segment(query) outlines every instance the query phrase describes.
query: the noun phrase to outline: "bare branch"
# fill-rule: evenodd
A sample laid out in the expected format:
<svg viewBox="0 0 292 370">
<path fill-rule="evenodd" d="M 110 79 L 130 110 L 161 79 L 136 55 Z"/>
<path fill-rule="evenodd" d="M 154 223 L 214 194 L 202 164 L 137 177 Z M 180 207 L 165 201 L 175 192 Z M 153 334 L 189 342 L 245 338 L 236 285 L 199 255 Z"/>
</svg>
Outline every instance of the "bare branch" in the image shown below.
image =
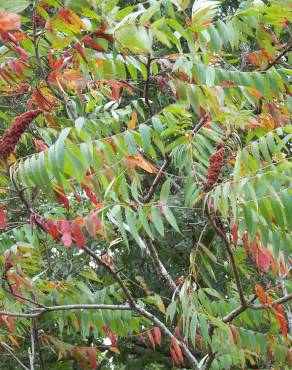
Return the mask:
<svg viewBox="0 0 292 370">
<path fill-rule="evenodd" d="M 167 285 L 172 292 L 174 294 L 179 298 L 178 290 L 176 285 L 174 281 L 164 266 L 159 258 L 157 251 L 151 240 L 147 240 L 149 241 L 145 244 L 148 252 L 152 260 L 156 270 L 162 281 L 167 284 Z"/>
<path fill-rule="evenodd" d="M 34 370 L 35 351 L 34 331 L 34 322 L 32 318 L 31 323 L 30 332 L 31 344 L 31 345 L 29 349 L 29 354 L 30 370 Z"/>
<path fill-rule="evenodd" d="M 19 365 L 25 370 L 30 370 L 26 365 L 22 363 L 19 359 L 14 353 L 12 349 L 5 343 L 1 341 L 0 343 L 0 347 L 1 347 L 10 354 Z"/>
<path fill-rule="evenodd" d="M 168 167 L 170 163 L 170 158 L 168 155 L 165 160 L 155 178 L 148 192 L 144 198 L 143 199 L 143 203 L 148 203 L 152 197 L 160 181 L 161 177 L 165 171 Z"/>
<path fill-rule="evenodd" d="M 192 353 L 188 348 L 185 343 L 177 339 L 165 325 L 155 316 L 137 304 L 129 289 L 128 289 L 117 271 L 115 271 L 114 267 L 105 263 L 100 256 L 97 255 L 86 246 L 83 247 L 85 252 L 89 255 L 100 265 L 107 269 L 109 272 L 118 283 L 126 296 L 129 302 L 130 308 L 134 311 L 148 319 L 156 326 L 158 326 L 163 333 L 168 336 L 170 340 L 175 339 L 178 343 L 182 351 L 188 360 L 193 370 L 194 369 L 199 369 L 198 363 L 196 359 Z"/>
<path fill-rule="evenodd" d="M 286 303 L 291 300 L 292 300 L 292 293 L 289 294 L 284 296 L 272 302 L 272 306 L 280 305 Z M 249 304 L 248 307 L 256 310 L 263 309 L 267 309 L 270 307 L 264 304 Z"/>
<path fill-rule="evenodd" d="M 129 305 L 121 305 L 99 304 L 72 304 L 70 305 L 51 306 L 44 308 L 37 308 L 33 309 L 28 313 L 14 312 L 4 311 L 0 311 L 0 316 L 25 317 L 23 318 L 35 318 L 42 315 L 46 313 L 57 311 L 81 310 L 93 310 L 91 309 L 98 310 L 129 310 L 131 309 Z"/>
<path fill-rule="evenodd" d="M 246 300 L 244 296 L 243 289 L 241 282 L 240 276 L 237 268 L 232 249 L 229 241 L 227 236 L 225 232 L 222 228 L 218 226 L 216 220 L 215 220 L 210 217 L 210 221 L 216 232 L 221 238 L 223 240 L 226 247 L 226 250 L 229 257 L 232 269 L 235 279 L 237 288 L 242 306 L 244 307 L 247 305 Z"/>
<path fill-rule="evenodd" d="M 292 50 L 292 47 L 291 38 L 286 44 L 283 50 L 275 59 L 268 63 L 268 64 L 264 69 L 264 71 L 266 71 L 268 70 L 279 62 L 283 56 Z"/>
<path fill-rule="evenodd" d="M 146 68 L 147 70 L 147 74 L 144 91 L 144 95 L 145 103 L 147 105 L 151 118 L 153 115 L 153 111 L 151 105 L 149 101 L 149 87 L 151 71 L 151 61 L 150 53 L 148 56 Z"/>
</svg>

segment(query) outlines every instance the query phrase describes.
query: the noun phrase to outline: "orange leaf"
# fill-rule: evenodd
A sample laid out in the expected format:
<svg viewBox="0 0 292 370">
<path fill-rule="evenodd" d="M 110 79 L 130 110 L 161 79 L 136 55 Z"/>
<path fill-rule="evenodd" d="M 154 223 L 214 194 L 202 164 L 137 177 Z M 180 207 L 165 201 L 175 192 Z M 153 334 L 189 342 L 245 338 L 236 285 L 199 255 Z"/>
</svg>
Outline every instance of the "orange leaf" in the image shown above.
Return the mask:
<svg viewBox="0 0 292 370">
<path fill-rule="evenodd" d="M 170 352 L 171 356 L 174 363 L 179 367 L 180 367 L 180 363 L 176 353 L 174 349 L 172 348 L 171 347 Z"/>
<path fill-rule="evenodd" d="M 15 30 L 19 29 L 21 25 L 21 18 L 18 14 L 2 12 L 0 14 L 0 31 L 4 31 Z"/>
<path fill-rule="evenodd" d="M 238 340 L 238 334 L 237 330 L 235 326 L 231 324 L 230 327 L 234 343 L 237 344 Z"/>
<path fill-rule="evenodd" d="M 232 224 L 230 228 L 233 240 L 234 246 L 236 249 L 238 242 L 238 226 L 236 224 Z"/>
<path fill-rule="evenodd" d="M 132 130 L 136 127 L 137 119 L 137 113 L 138 112 L 134 111 L 133 110 L 131 119 L 128 123 L 128 130 Z"/>
<path fill-rule="evenodd" d="M 8 337 L 12 344 L 19 349 L 20 349 L 20 345 L 19 344 L 13 336 L 9 335 L 8 336 Z"/>
<path fill-rule="evenodd" d="M 249 87 L 245 87 L 248 92 L 258 98 L 261 98 L 262 96 L 262 95 L 259 91 L 254 88 Z"/>
<path fill-rule="evenodd" d="M 182 354 L 181 349 L 176 339 L 174 337 L 171 342 L 171 344 L 176 354 L 180 364 L 183 365 L 184 363 L 184 359 Z"/>
<path fill-rule="evenodd" d="M 266 304 L 268 300 L 268 296 L 265 292 L 261 285 L 257 284 L 255 286 L 255 290 L 258 297 L 261 303 Z"/>
<path fill-rule="evenodd" d="M 275 305 L 274 308 L 275 313 L 282 330 L 283 334 L 283 335 L 287 337 L 288 330 L 286 321 L 285 314 L 283 308 L 279 305 Z"/>
<path fill-rule="evenodd" d="M 70 9 L 66 8 L 62 7 L 64 8 L 60 8 L 59 13 L 62 18 L 69 24 L 78 26 L 81 30 L 86 30 L 86 26 L 82 20 L 72 11 Z"/>
<path fill-rule="evenodd" d="M 138 166 L 143 169 L 147 172 L 157 174 L 158 172 L 158 171 L 155 166 L 154 166 L 143 157 L 140 155 L 136 155 L 138 156 L 125 156 L 126 164 L 129 164 L 129 168 L 131 166 Z"/>
</svg>

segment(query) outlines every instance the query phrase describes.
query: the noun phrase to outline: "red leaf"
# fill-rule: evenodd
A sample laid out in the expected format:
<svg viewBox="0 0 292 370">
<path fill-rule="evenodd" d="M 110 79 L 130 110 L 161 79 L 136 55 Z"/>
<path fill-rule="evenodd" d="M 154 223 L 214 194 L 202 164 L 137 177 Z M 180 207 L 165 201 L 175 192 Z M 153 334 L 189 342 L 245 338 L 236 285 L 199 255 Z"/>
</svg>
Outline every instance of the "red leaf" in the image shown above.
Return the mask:
<svg viewBox="0 0 292 370">
<path fill-rule="evenodd" d="M 274 257 L 271 252 L 267 248 L 263 246 L 259 246 L 257 241 L 255 239 L 252 243 L 251 248 L 254 259 L 256 264 L 260 270 L 264 272 L 268 272 L 269 269 L 272 265 L 275 273 L 277 270 L 277 265 Z"/>
<path fill-rule="evenodd" d="M 157 79 L 159 87 L 162 93 L 164 93 L 163 76 L 162 78 L 162 76 L 158 76 Z"/>
<path fill-rule="evenodd" d="M 14 330 L 14 320 L 12 316 L 8 316 L 8 324 L 9 322 L 8 329 L 11 334 Z"/>
<path fill-rule="evenodd" d="M 176 353 L 174 349 L 172 348 L 171 347 L 170 352 L 171 356 L 174 363 L 175 364 L 179 367 L 180 367 L 180 363 Z"/>
<path fill-rule="evenodd" d="M 275 305 L 274 308 L 275 313 L 282 330 L 283 334 L 283 335 L 287 337 L 288 330 L 286 321 L 285 314 L 283 308 L 279 305 Z"/>
<path fill-rule="evenodd" d="M 181 349 L 176 339 L 174 337 L 171 342 L 171 344 L 173 348 L 174 349 L 178 359 L 179 362 L 182 366 L 184 363 L 184 359 L 182 354 Z"/>
<path fill-rule="evenodd" d="M 113 42 L 113 36 L 109 34 L 105 33 L 103 29 L 97 29 L 93 31 L 92 34 L 94 34 L 97 38 L 101 38 L 105 39 L 110 42 Z"/>
<path fill-rule="evenodd" d="M 146 332 L 150 342 L 154 350 L 155 350 L 155 343 L 151 330 L 149 330 Z"/>
<path fill-rule="evenodd" d="M 59 235 L 58 229 L 57 228 L 54 223 L 51 219 L 48 219 L 46 223 L 46 228 L 49 233 L 56 239 L 58 239 Z"/>
<path fill-rule="evenodd" d="M 29 58 L 28 54 L 26 52 L 23 48 L 18 45 L 16 47 L 15 45 L 15 50 L 18 54 L 20 57 L 21 58 L 24 60 L 28 60 Z"/>
<path fill-rule="evenodd" d="M 154 327 L 154 331 L 155 339 L 158 345 L 160 346 L 161 344 L 161 332 L 159 328 L 158 327 Z"/>
<path fill-rule="evenodd" d="M 85 360 L 83 355 L 79 349 L 78 347 L 74 346 L 73 348 L 72 346 L 71 352 L 74 359 L 80 364 L 83 369 L 88 370 L 88 368 Z"/>
<path fill-rule="evenodd" d="M 114 100 L 118 102 L 120 98 L 120 86 L 111 86 L 112 90 L 112 96 Z"/>
<path fill-rule="evenodd" d="M 7 223 L 6 217 L 4 211 L 2 207 L 0 207 L 0 230 L 5 228 L 5 227 Z"/>
<path fill-rule="evenodd" d="M 75 239 L 77 246 L 82 249 L 86 242 L 86 240 L 83 233 L 80 225 L 78 221 L 77 220 L 73 220 L 71 224 L 71 228 L 72 234 Z"/>
<path fill-rule="evenodd" d="M 11 58 L 7 61 L 7 65 L 12 72 L 17 74 L 23 77 L 25 77 L 24 69 L 30 69 L 30 66 L 24 62 L 16 58 Z"/>
<path fill-rule="evenodd" d="M 69 209 L 69 200 L 68 200 L 64 191 L 60 186 L 56 186 L 55 193 L 56 200 L 59 204 L 63 204 L 65 207 L 65 208 Z"/>
<path fill-rule="evenodd" d="M 88 63 L 88 61 L 85 54 L 84 49 L 81 45 L 80 43 L 75 43 L 73 46 L 74 49 L 77 50 L 77 51 L 85 62 L 86 63 Z"/>
<path fill-rule="evenodd" d="M 237 330 L 235 326 L 231 324 L 230 327 L 234 343 L 237 344 L 238 340 L 238 334 Z"/>
<path fill-rule="evenodd" d="M 247 254 L 249 254 L 250 250 L 249 252 L 248 235 L 247 231 L 245 231 L 242 237 L 242 243 Z"/>
<path fill-rule="evenodd" d="M 63 220 L 62 223 L 61 227 L 61 231 L 63 234 L 61 239 L 64 244 L 65 247 L 70 247 L 72 243 L 71 233 L 71 229 L 70 224 L 67 220 Z"/>
<path fill-rule="evenodd" d="M 0 14 L 0 30 L 3 31 L 16 30 L 20 28 L 21 24 L 21 17 L 17 14 L 2 12 Z"/>
<path fill-rule="evenodd" d="M 4 328 L 5 327 L 7 330 L 9 327 L 7 323 L 3 317 L 4 316 L 0 316 L 0 322 Z"/>
<path fill-rule="evenodd" d="M 100 52 L 103 52 L 104 50 L 104 48 L 95 41 L 89 36 L 87 35 L 82 38 L 82 40 L 86 46 L 88 46 Z"/>
<path fill-rule="evenodd" d="M 34 138 L 32 138 L 32 144 L 38 151 L 39 152 L 45 151 L 49 148 L 48 147 L 43 140 L 38 140 Z"/>
<path fill-rule="evenodd" d="M 223 82 L 219 83 L 219 86 L 224 87 L 228 87 L 226 88 L 234 86 L 234 81 L 230 80 L 224 80 L 226 81 L 221 81 Z"/>
<path fill-rule="evenodd" d="M 53 59 L 53 55 L 52 50 L 49 51 L 49 55 L 48 59 L 50 68 L 53 69 L 54 63 Z"/>
<path fill-rule="evenodd" d="M 114 334 L 113 334 L 108 326 L 108 325 L 104 324 L 106 325 L 103 325 L 103 329 L 108 338 L 111 340 L 112 346 L 117 348 L 118 347 L 117 342 L 117 340 Z"/>
<path fill-rule="evenodd" d="M 83 183 L 84 184 L 81 184 L 82 189 L 83 189 L 88 197 L 92 202 L 93 204 L 97 205 L 100 203 L 97 200 L 89 187 Z"/>
<path fill-rule="evenodd" d="M 230 228 L 233 240 L 234 246 L 236 249 L 238 242 L 238 226 L 236 224 L 232 224 Z"/>
<path fill-rule="evenodd" d="M 88 350 L 88 359 L 90 364 L 92 368 L 92 369 L 96 369 L 97 368 L 96 357 L 96 348 L 94 347 L 90 347 Z"/>
</svg>

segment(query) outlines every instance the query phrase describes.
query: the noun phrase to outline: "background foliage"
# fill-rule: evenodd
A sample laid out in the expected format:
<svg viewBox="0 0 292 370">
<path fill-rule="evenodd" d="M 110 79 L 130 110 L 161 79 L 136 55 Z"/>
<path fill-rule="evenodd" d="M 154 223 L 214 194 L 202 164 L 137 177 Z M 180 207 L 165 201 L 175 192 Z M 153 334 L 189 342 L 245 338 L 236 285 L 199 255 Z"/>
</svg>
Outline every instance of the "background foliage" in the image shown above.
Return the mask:
<svg viewBox="0 0 292 370">
<path fill-rule="evenodd" d="M 247 1 L 177 0 L 120 1 L 116 0 L 2 0 L 0 4 L 0 131 L 0 228 L 1 302 L 0 323 L 1 369 L 159 369 L 182 368 L 205 369 L 291 369 L 292 318 L 289 303 L 292 297 L 290 276 L 292 236 L 291 90 L 290 79 L 292 1 L 288 0 Z"/>
</svg>

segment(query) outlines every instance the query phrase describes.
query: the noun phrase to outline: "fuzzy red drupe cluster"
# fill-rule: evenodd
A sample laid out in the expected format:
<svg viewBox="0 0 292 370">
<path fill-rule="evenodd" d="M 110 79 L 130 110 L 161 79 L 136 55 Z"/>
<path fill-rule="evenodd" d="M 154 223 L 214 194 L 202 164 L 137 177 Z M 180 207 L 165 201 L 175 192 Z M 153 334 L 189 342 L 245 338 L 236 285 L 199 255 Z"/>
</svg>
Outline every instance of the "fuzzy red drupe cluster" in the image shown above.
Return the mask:
<svg viewBox="0 0 292 370">
<path fill-rule="evenodd" d="M 216 151 L 210 158 L 209 163 L 209 167 L 208 172 L 206 177 L 206 181 L 204 186 L 204 190 L 206 191 L 210 190 L 214 186 L 218 179 L 223 165 L 224 160 L 223 162 L 225 151 L 225 149 L 226 148 L 222 147 Z"/>
<path fill-rule="evenodd" d="M 6 160 L 13 151 L 14 151 L 15 147 L 20 139 L 22 134 L 25 132 L 29 125 L 36 117 L 42 113 L 42 110 L 30 110 L 16 117 L 15 118 L 13 123 L 10 129 L 6 130 L 3 136 L 0 140 L 0 157 Z"/>
</svg>

